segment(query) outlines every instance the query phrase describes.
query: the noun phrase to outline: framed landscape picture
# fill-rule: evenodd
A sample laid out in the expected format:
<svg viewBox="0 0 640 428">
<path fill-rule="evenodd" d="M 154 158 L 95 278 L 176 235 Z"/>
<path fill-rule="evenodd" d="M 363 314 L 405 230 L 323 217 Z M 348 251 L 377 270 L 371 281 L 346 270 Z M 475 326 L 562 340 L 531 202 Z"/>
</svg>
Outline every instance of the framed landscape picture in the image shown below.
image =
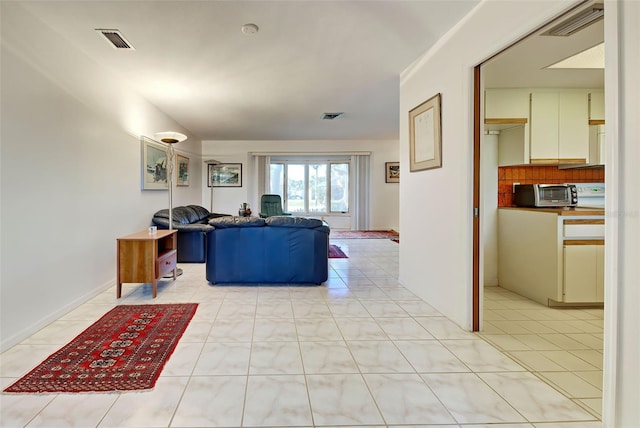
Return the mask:
<svg viewBox="0 0 640 428">
<path fill-rule="evenodd" d="M 149 139 L 143 137 L 141 140 L 142 160 L 141 170 L 142 176 L 142 190 L 168 190 L 167 172 L 166 147 Z"/>
<path fill-rule="evenodd" d="M 189 186 L 189 158 L 183 155 L 177 154 L 176 157 L 177 175 L 176 186 Z"/>
<path fill-rule="evenodd" d="M 385 183 L 399 183 L 400 175 L 400 167 L 399 162 L 385 162 Z"/>
<path fill-rule="evenodd" d="M 221 164 L 208 164 L 208 187 L 242 187 L 242 163 L 223 163 Z"/>
</svg>

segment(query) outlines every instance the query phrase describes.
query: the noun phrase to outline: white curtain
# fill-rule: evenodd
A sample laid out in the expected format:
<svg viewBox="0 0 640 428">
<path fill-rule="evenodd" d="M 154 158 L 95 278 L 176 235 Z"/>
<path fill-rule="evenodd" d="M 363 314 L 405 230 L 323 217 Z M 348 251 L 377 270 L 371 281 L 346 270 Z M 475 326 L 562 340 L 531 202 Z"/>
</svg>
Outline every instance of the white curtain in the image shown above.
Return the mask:
<svg viewBox="0 0 640 428">
<path fill-rule="evenodd" d="M 355 155 L 351 157 L 351 166 L 354 173 L 352 174 L 353 180 L 354 204 L 353 208 L 352 227 L 355 230 L 368 230 L 370 221 L 370 155 Z"/>
<path fill-rule="evenodd" d="M 255 177 L 257 181 L 249 191 L 249 198 L 252 202 L 255 213 L 259 212 L 260 204 L 260 199 L 263 194 L 269 193 L 270 185 L 270 165 L 271 157 L 267 155 L 253 155 L 253 177 Z"/>
</svg>

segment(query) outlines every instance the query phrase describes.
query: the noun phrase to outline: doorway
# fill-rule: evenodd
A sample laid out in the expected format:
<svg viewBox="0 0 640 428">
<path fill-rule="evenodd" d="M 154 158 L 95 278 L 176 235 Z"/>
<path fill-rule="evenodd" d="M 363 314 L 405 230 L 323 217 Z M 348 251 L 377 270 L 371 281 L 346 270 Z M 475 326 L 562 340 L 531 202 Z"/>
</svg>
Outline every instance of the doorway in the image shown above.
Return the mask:
<svg viewBox="0 0 640 428">
<path fill-rule="evenodd" d="M 532 52 L 551 53 L 559 57 L 562 50 L 567 51 L 568 38 L 554 39 L 550 36 L 539 35 L 594 4 L 583 4 L 541 27 L 518 42 L 474 68 L 474 178 L 473 195 L 474 216 L 473 223 L 474 237 L 473 250 L 473 328 L 499 348 L 530 369 L 551 385 L 562 390 L 588 410 L 601 417 L 602 397 L 602 349 L 603 315 L 601 310 L 568 311 L 548 308 L 507 290 L 500 288 L 496 277 L 493 285 L 484 274 L 498 271 L 486 268 L 492 256 L 486 245 L 491 238 L 480 234 L 493 227 L 486 227 L 485 218 L 488 191 L 483 182 L 488 176 L 497 175 L 494 170 L 489 174 L 482 170 L 488 166 L 483 162 L 490 154 L 485 152 L 484 95 L 487 88 L 496 88 L 495 81 L 502 81 L 505 88 L 604 88 L 604 69 L 551 70 L 543 68 L 556 62 L 549 58 L 542 67 L 535 67 Z M 588 27 L 590 35 L 582 48 L 572 47 L 577 53 L 604 41 L 604 30 L 601 20 Z M 563 45 L 549 48 L 531 47 L 539 43 L 553 43 Z M 509 58 L 517 65 L 507 70 Z M 531 74 L 520 67 L 532 67 Z M 572 332 L 567 325 L 575 325 L 576 329 Z M 495 135 L 487 138 L 495 143 Z M 518 118 L 515 114 L 506 118 Z M 578 324 L 585 328 L 580 331 Z M 498 191 L 496 182 L 494 193 Z M 496 214 L 500 202 L 495 207 Z"/>
</svg>

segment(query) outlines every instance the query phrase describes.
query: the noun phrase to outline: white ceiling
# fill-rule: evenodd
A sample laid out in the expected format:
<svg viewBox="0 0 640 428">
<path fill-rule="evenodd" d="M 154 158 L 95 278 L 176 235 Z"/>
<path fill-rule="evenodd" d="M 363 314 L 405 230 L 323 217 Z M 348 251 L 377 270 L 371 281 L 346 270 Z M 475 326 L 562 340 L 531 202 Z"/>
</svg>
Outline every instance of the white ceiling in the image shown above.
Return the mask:
<svg viewBox="0 0 640 428">
<path fill-rule="evenodd" d="M 604 88 L 604 69 L 547 69 L 548 66 L 573 55 L 598 45 L 604 41 L 604 20 L 600 20 L 585 28 L 569 36 L 563 37 L 540 35 L 550 28 L 571 16 L 591 7 L 589 3 L 549 23 L 531 35 L 492 59 L 483 65 L 482 72 L 485 88 L 523 88 L 530 87 L 567 88 Z"/>
<path fill-rule="evenodd" d="M 22 6 L 43 22 L 48 30 L 58 33 L 102 67 L 112 71 L 159 108 L 201 139 L 212 140 L 398 139 L 399 74 L 477 4 L 478 0 L 296 1 L 90 1 L 22 1 Z M 136 51 L 116 51 L 96 32 L 95 28 L 119 29 Z M 255 22 L 261 29 L 255 36 L 241 33 L 241 25 Z M 345 112 L 342 117 L 333 121 L 321 120 L 322 112 Z"/>
</svg>

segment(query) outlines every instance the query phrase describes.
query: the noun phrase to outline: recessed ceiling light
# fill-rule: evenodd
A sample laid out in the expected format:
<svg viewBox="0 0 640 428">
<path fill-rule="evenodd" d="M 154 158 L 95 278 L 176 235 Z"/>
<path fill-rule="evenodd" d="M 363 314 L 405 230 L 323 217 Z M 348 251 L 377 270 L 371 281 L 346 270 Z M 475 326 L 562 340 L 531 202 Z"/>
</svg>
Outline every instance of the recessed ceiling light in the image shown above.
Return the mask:
<svg viewBox="0 0 640 428">
<path fill-rule="evenodd" d="M 255 24 L 251 23 L 247 23 L 249 24 L 246 24 L 241 27 L 241 31 L 245 34 L 250 35 L 257 33 L 259 31 L 259 27 Z"/>
<path fill-rule="evenodd" d="M 604 42 L 593 47 L 578 53 L 551 65 L 548 66 L 547 69 L 604 69 L 605 65 L 605 47 Z"/>
</svg>

